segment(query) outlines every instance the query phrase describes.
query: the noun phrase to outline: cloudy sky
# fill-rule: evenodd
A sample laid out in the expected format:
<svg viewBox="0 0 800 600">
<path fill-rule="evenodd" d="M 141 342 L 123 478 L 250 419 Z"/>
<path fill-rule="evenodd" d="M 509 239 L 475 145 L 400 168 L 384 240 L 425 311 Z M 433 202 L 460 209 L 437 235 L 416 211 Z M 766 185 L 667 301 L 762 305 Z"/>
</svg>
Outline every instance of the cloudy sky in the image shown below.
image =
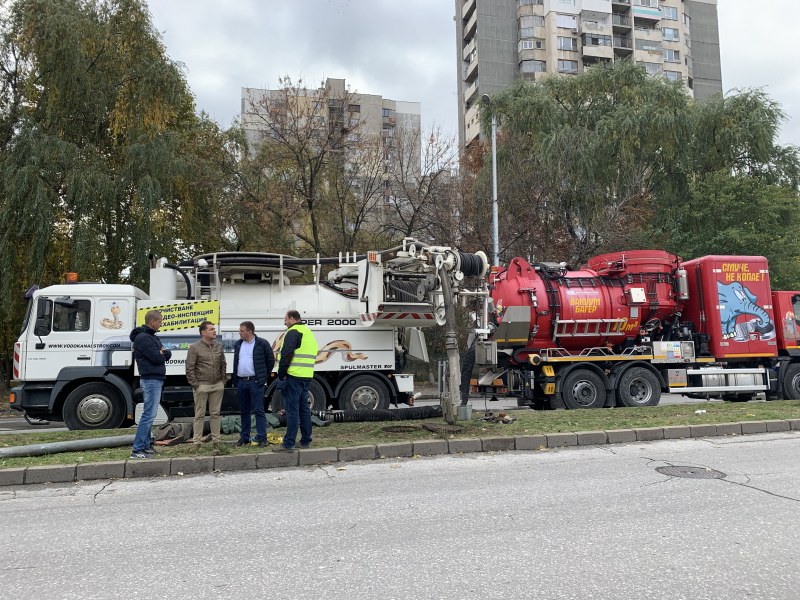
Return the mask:
<svg viewBox="0 0 800 600">
<path fill-rule="evenodd" d="M 182 63 L 199 110 L 203 110 L 223 126 L 228 127 L 240 111 L 241 87 L 276 87 L 280 76 L 301 77 L 313 87 L 326 77 L 345 78 L 353 91 L 380 95 L 397 100 L 422 102 L 423 127 L 440 126 L 449 134 L 457 137 L 456 66 L 454 0 L 201 0 L 148 0 L 156 29 L 161 32 L 170 58 Z M 800 145 L 800 69 L 793 66 L 799 42 L 778 25 L 800 22 L 799 0 L 718 0 L 724 90 L 762 87 L 781 104 L 788 117 L 781 136 L 781 143 Z"/>
</svg>

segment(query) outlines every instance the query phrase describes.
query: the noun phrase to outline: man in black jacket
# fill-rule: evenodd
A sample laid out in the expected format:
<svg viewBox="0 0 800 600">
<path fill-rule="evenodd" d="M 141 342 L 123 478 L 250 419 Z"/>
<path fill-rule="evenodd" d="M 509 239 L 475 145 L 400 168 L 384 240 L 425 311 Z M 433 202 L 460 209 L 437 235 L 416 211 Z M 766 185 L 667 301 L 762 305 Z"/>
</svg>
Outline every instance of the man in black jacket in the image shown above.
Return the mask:
<svg viewBox="0 0 800 600">
<path fill-rule="evenodd" d="M 155 335 L 162 323 L 162 314 L 157 310 L 149 310 L 145 316 L 145 325 L 134 328 L 129 337 L 133 343 L 134 355 L 139 372 L 139 382 L 143 392 L 143 410 L 138 425 L 130 458 L 135 459 L 147 459 L 154 453 L 151 447 L 151 428 L 156 415 L 166 375 L 166 363 L 171 357 L 171 351 L 164 348 L 159 338 Z"/>
<path fill-rule="evenodd" d="M 274 355 L 271 346 L 266 340 L 255 335 L 255 326 L 251 321 L 241 322 L 239 330 L 240 340 L 235 343 L 232 383 L 236 386 L 240 406 L 241 426 L 241 434 L 236 446 L 243 446 L 251 443 L 251 411 L 256 413 L 256 435 L 255 444 L 262 447 L 267 447 L 266 427 L 267 427 L 264 404 L 265 388 L 275 363 Z"/>
</svg>

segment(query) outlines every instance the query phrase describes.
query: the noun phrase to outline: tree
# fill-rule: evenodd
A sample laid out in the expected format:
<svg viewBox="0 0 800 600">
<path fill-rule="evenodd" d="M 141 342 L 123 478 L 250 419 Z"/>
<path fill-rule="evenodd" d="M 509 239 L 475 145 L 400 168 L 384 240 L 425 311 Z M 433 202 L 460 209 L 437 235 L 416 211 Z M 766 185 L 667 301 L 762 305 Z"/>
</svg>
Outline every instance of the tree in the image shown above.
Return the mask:
<svg viewBox="0 0 800 600">
<path fill-rule="evenodd" d="M 169 256 L 203 246 L 207 237 L 219 242 L 209 221 L 222 197 L 203 177 L 224 178 L 222 135 L 208 119 L 195 116 L 193 99 L 180 68 L 167 57 L 143 0 L 17 0 L 3 4 L 4 19 L 0 28 L 0 210 L 0 316 L 4 323 L 20 323 L 22 310 L 21 293 L 30 282 L 57 283 L 65 271 L 77 269 L 85 279 L 144 283 L 150 252 Z M 2 343 L 6 348 L 15 332 L 5 326 Z"/>
</svg>

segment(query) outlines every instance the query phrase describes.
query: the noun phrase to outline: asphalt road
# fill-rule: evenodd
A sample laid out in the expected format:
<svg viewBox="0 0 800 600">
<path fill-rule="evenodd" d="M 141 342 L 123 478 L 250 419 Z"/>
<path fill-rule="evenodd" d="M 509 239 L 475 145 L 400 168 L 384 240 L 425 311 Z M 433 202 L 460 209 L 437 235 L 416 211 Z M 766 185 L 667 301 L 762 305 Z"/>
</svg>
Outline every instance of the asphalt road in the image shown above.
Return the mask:
<svg viewBox="0 0 800 600">
<path fill-rule="evenodd" d="M 521 598 L 550 599 L 796 599 L 800 581 L 797 559 L 800 554 L 800 437 L 796 432 L 742 437 L 698 439 L 528 452 L 496 453 L 336 464 L 323 467 L 201 475 L 192 477 L 7 488 L 0 490 L 0 588 L 5 598 L 180 598 L 405 599 Z M 720 471 L 722 479 L 687 479 L 660 474 L 657 467 L 686 466 Z"/>
</svg>

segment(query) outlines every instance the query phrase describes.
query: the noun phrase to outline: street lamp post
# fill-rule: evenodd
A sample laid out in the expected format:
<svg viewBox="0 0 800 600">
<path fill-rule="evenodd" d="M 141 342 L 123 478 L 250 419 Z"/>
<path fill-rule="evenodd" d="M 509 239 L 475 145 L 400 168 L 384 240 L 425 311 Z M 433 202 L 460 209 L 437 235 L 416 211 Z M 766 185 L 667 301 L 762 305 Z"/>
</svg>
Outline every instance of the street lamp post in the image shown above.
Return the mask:
<svg viewBox="0 0 800 600">
<path fill-rule="evenodd" d="M 498 211 L 497 182 L 497 159 L 496 146 L 497 128 L 496 117 L 492 109 L 491 122 L 492 156 L 492 224 L 493 246 L 493 266 L 499 266 L 499 234 Z M 481 97 L 485 105 L 491 107 L 491 100 L 487 93 Z"/>
</svg>

